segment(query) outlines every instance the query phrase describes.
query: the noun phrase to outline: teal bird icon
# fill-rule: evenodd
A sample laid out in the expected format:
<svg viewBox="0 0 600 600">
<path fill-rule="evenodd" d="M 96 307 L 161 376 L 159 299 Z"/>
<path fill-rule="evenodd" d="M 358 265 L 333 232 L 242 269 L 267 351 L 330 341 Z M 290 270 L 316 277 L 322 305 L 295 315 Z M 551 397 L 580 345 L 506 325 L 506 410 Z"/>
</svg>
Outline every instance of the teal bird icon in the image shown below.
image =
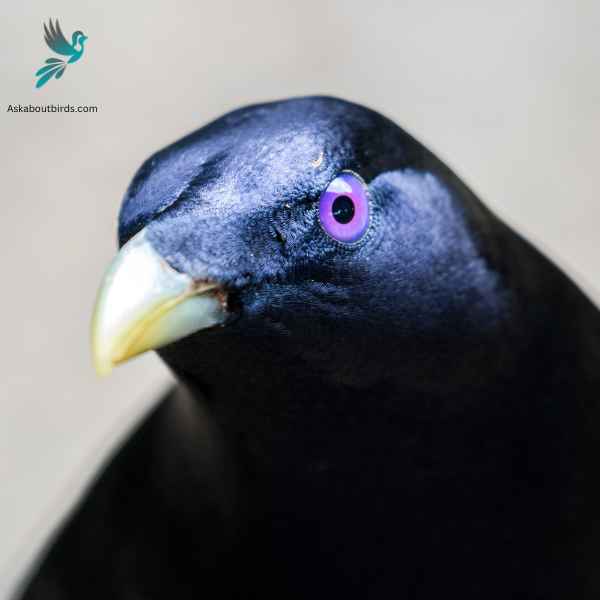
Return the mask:
<svg viewBox="0 0 600 600">
<path fill-rule="evenodd" d="M 52 78 L 60 79 L 66 69 L 67 65 L 76 62 L 82 57 L 84 50 L 84 43 L 88 38 L 79 29 L 72 34 L 72 41 L 70 44 L 64 36 L 57 19 L 55 21 L 55 25 L 50 18 L 48 26 L 44 23 L 45 40 L 50 49 L 58 54 L 71 57 L 67 61 L 57 58 L 49 58 L 45 61 L 46 65 L 40 68 L 34 75 L 39 78 L 36 84 L 36 88 L 40 88 Z"/>
</svg>

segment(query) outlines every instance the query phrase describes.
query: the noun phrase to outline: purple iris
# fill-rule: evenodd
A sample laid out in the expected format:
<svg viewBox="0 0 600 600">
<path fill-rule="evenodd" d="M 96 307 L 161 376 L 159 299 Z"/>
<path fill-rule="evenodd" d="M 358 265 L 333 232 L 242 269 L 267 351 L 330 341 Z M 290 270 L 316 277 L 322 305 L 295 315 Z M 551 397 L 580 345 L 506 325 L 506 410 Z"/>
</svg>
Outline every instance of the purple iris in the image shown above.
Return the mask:
<svg viewBox="0 0 600 600">
<path fill-rule="evenodd" d="M 342 172 L 332 181 L 321 195 L 319 209 L 320 222 L 326 233 L 339 242 L 348 243 L 354 243 L 361 239 L 367 230 L 369 222 L 369 204 L 365 184 L 359 177 L 350 172 Z"/>
</svg>

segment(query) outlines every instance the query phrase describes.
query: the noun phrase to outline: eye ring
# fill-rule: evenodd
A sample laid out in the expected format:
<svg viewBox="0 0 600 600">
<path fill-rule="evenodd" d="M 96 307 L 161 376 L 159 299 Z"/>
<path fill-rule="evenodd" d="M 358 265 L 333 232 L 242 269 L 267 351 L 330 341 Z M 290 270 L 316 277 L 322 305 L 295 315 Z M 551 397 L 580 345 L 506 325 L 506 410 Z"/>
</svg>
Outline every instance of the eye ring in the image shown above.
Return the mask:
<svg viewBox="0 0 600 600">
<path fill-rule="evenodd" d="M 319 199 L 319 220 L 322 228 L 328 236 L 338 242 L 349 245 L 359 242 L 367 232 L 370 220 L 370 210 L 368 193 L 366 184 L 360 176 L 348 169 L 339 173 L 329 184 Z"/>
</svg>

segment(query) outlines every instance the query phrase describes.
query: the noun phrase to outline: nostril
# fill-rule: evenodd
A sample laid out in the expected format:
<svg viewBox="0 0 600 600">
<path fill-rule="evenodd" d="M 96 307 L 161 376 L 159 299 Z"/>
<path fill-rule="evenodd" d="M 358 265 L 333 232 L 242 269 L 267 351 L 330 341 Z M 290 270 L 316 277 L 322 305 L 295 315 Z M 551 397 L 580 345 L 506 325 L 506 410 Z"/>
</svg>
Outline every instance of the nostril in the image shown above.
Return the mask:
<svg viewBox="0 0 600 600">
<path fill-rule="evenodd" d="M 239 291 L 235 290 L 227 290 L 227 304 L 228 322 L 236 320 L 240 315 L 242 311 L 242 303 Z"/>
</svg>

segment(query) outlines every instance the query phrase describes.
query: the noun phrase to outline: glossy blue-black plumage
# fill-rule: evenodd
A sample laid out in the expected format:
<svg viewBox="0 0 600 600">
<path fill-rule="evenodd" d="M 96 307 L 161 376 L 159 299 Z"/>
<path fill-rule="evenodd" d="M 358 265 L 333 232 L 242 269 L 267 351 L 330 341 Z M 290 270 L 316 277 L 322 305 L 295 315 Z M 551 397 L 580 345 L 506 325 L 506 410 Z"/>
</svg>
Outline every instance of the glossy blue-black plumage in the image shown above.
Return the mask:
<svg viewBox="0 0 600 600">
<path fill-rule="evenodd" d="M 369 109 L 336 99 L 316 97 L 253 106 L 230 113 L 152 156 L 137 173 L 124 199 L 118 230 L 121 245 L 144 226 L 154 247 L 175 268 L 198 278 L 212 277 L 228 288 L 231 318 L 225 327 L 197 333 L 159 352 L 184 385 L 170 395 L 113 460 L 47 558 L 28 598 L 42 598 L 51 586 L 57 597 L 120 598 L 386 598 L 589 599 L 597 597 L 600 497 L 597 481 L 600 317 L 597 309 L 560 271 L 486 209 L 447 167 L 395 124 Z M 345 247 L 320 230 L 318 196 L 342 169 L 354 170 L 367 181 L 372 218 L 368 234 L 357 244 Z"/>
</svg>

